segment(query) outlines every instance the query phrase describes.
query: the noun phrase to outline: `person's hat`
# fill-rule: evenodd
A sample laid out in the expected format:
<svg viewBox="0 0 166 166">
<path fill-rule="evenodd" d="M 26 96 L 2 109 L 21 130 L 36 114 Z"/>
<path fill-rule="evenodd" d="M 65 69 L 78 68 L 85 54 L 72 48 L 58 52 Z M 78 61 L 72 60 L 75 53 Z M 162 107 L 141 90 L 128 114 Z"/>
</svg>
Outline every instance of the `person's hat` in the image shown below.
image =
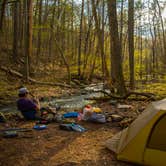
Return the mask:
<svg viewBox="0 0 166 166">
<path fill-rule="evenodd" d="M 29 92 L 27 88 L 23 87 L 24 88 L 20 88 L 18 92 L 20 94 L 25 94 Z"/>
</svg>

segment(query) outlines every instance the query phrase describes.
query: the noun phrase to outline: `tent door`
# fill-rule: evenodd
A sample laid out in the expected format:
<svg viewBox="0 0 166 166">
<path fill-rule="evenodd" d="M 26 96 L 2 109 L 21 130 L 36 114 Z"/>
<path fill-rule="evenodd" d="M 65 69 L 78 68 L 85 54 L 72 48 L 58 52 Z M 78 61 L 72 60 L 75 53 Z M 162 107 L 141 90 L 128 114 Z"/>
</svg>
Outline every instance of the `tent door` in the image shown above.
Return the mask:
<svg viewBox="0 0 166 166">
<path fill-rule="evenodd" d="M 145 148 L 144 158 L 144 162 L 146 165 L 157 166 L 165 166 L 166 164 L 166 132 L 165 128 L 166 124 L 166 114 L 164 114 L 157 120 L 152 129 L 148 139 L 147 144 Z"/>
<path fill-rule="evenodd" d="M 144 163 L 145 165 L 158 166 L 165 166 L 166 164 L 166 152 L 164 151 L 162 151 L 154 149 L 146 148 L 144 155 Z"/>
</svg>

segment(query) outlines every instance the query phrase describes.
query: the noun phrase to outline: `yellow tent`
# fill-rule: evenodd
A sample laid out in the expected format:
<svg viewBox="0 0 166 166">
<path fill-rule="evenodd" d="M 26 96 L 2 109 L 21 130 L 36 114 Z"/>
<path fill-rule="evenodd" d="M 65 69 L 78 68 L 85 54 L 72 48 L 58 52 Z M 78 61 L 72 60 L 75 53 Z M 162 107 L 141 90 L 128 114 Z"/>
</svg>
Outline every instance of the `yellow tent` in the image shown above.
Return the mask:
<svg viewBox="0 0 166 166">
<path fill-rule="evenodd" d="M 142 114 L 127 128 L 123 130 L 117 134 L 112 138 L 111 139 L 106 141 L 106 147 L 116 153 L 119 160 L 128 161 L 140 164 L 155 166 L 166 166 L 166 99 L 156 102 L 152 102 Z"/>
</svg>

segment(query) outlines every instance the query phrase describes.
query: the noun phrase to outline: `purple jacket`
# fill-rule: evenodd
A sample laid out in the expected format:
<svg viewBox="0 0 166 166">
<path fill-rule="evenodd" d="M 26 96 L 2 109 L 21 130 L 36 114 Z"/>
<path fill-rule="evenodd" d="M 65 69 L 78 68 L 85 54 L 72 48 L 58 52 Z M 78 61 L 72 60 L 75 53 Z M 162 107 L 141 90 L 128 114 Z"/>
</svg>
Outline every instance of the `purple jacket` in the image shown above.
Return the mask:
<svg viewBox="0 0 166 166">
<path fill-rule="evenodd" d="M 18 110 L 22 111 L 20 112 L 25 112 L 35 110 L 37 106 L 33 101 L 27 98 L 21 98 L 17 100 L 17 106 Z"/>
</svg>

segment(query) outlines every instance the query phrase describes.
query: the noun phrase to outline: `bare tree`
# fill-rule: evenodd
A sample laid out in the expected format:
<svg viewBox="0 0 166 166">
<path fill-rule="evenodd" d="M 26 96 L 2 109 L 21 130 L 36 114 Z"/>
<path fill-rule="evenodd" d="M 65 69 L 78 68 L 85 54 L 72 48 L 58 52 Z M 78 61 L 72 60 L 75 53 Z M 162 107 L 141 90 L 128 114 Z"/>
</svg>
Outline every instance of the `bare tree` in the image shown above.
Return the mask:
<svg viewBox="0 0 166 166">
<path fill-rule="evenodd" d="M 16 62 L 18 58 L 18 47 L 19 39 L 18 41 L 19 37 L 19 29 L 20 31 L 19 26 L 19 3 L 21 2 L 17 1 L 13 4 L 13 30 L 14 28 L 13 33 L 13 61 Z"/>
<path fill-rule="evenodd" d="M 79 40 L 78 55 L 78 75 L 80 79 L 81 76 L 81 55 L 82 41 L 82 27 L 83 21 L 84 7 L 84 0 L 82 0 L 81 14 L 80 25 L 79 36 Z"/>
<path fill-rule="evenodd" d="M 0 31 L 2 31 L 3 26 L 3 22 L 4 18 L 5 8 L 7 0 L 3 0 L 2 3 L 1 7 L 0 20 Z"/>
<path fill-rule="evenodd" d="M 134 86 L 134 0 L 128 0 L 128 38 L 129 54 L 129 59 L 130 75 L 130 86 L 133 90 Z"/>
<path fill-rule="evenodd" d="M 120 52 L 121 44 L 119 40 L 118 28 L 117 17 L 116 4 L 116 0 L 107 0 L 108 5 L 108 9 L 109 21 L 110 28 L 111 52 L 111 77 L 113 85 L 117 90 L 117 93 L 121 95 L 124 95 L 126 93 L 126 89 L 123 75 L 122 64 Z"/>
<path fill-rule="evenodd" d="M 32 0 L 25 0 L 24 3 L 24 11 L 27 11 L 25 12 L 24 25 L 24 46 L 25 50 L 24 48 L 25 65 L 24 71 L 25 73 L 25 77 L 28 82 L 29 74 L 31 69 L 32 51 L 32 21 L 33 15 L 32 4 Z"/>
</svg>

